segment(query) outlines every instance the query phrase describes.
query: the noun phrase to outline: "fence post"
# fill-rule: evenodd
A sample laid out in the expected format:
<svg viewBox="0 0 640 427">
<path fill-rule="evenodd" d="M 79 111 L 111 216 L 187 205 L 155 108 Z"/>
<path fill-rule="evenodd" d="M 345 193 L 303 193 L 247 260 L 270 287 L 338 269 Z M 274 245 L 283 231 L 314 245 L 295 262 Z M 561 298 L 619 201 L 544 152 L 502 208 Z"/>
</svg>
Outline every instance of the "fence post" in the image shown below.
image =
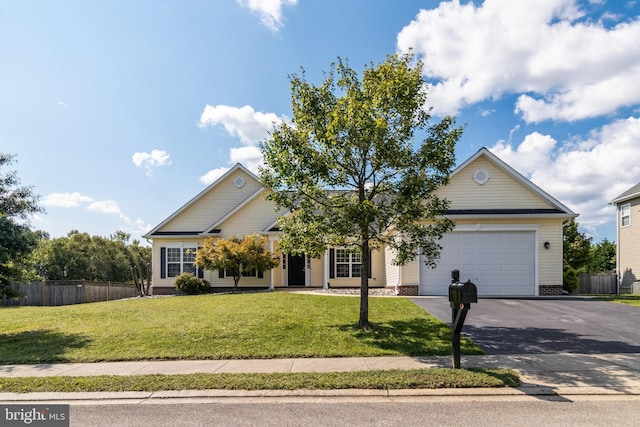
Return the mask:
<svg viewBox="0 0 640 427">
<path fill-rule="evenodd" d="M 109 301 L 110 301 L 110 289 L 111 283 L 112 282 L 108 281 L 107 286 L 107 296 L 106 300 Z"/>
<path fill-rule="evenodd" d="M 42 280 L 41 285 L 41 306 L 45 306 L 45 289 L 46 281 L 44 280 Z"/>
</svg>

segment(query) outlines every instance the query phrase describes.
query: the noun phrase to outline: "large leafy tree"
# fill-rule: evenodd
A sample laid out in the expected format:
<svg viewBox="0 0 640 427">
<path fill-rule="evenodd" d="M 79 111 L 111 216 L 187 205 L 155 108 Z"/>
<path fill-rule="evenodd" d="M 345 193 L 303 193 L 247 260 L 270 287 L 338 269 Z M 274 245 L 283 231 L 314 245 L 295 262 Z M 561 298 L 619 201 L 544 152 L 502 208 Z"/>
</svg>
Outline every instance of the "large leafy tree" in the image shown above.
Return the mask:
<svg viewBox="0 0 640 427">
<path fill-rule="evenodd" d="M 421 74 L 421 64 L 408 54 L 388 56 L 382 63 L 365 65 L 361 78 L 342 58 L 332 65 L 323 83 L 317 87 L 306 81 L 304 72 L 290 76 L 293 117 L 292 122 L 279 125 L 261 146 L 265 162 L 260 174 L 263 185 L 274 191 L 268 197 L 279 207 L 288 209 L 292 214 L 282 218 L 280 224 L 283 234 L 278 246 L 285 252 L 319 257 L 329 246 L 344 247 L 361 256 L 362 264 L 359 326 L 368 328 L 368 283 L 370 250 L 387 244 L 396 252 L 394 263 L 404 265 L 421 251 L 427 264 L 434 265 L 441 249 L 438 243 L 443 234 L 453 228 L 453 222 L 442 217 L 448 206 L 448 201 L 435 197 L 434 190 L 447 182 L 455 161 L 454 148 L 463 131 L 449 115 L 433 125 L 429 111 L 425 109 L 427 86 Z"/>
<path fill-rule="evenodd" d="M 610 241 L 606 238 L 591 246 L 589 268 L 589 272 L 615 272 L 616 264 L 616 256 L 617 248 L 615 243 Z"/>
<path fill-rule="evenodd" d="M 232 276 L 234 281 L 234 287 L 237 287 L 241 277 L 257 272 L 269 270 L 278 265 L 278 259 L 273 256 L 265 247 L 268 241 L 265 237 L 256 234 L 252 234 L 241 239 L 235 236 L 227 239 L 209 238 L 205 240 L 203 246 L 197 251 L 195 264 L 200 268 L 211 270 L 225 270 L 227 274 Z"/>
<path fill-rule="evenodd" d="M 146 275 L 147 269 L 151 259 L 151 248 L 140 246 L 138 241 L 134 239 L 133 244 L 129 244 L 130 235 L 121 231 L 117 232 L 108 238 L 82 233 L 76 230 L 72 230 L 64 237 L 42 241 L 34 253 L 35 270 L 44 278 L 51 280 L 69 280 L 128 281 L 133 279 L 132 269 L 136 268 L 138 275 Z"/>
<path fill-rule="evenodd" d="M 563 253 L 565 269 L 570 268 L 577 271 L 586 271 L 590 262 L 591 250 L 591 242 L 592 238 L 579 231 L 579 225 L 573 218 L 563 224 Z"/>
<path fill-rule="evenodd" d="M 11 281 L 20 279 L 23 269 L 24 259 L 29 255 L 36 245 L 41 235 L 29 228 L 29 215 L 43 211 L 38 205 L 38 196 L 33 193 L 32 187 L 20 185 L 20 181 L 15 171 L 0 172 L 0 298 L 17 296 L 10 285 Z M 13 164 L 14 156 L 0 153 L 0 170 L 4 167 Z"/>
</svg>

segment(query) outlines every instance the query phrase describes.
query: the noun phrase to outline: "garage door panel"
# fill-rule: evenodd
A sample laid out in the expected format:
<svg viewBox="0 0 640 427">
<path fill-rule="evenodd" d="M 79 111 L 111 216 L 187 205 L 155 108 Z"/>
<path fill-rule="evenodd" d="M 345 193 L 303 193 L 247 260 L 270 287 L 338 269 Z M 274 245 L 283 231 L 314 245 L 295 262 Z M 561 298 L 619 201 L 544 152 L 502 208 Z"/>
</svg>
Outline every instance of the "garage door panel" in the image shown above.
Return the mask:
<svg viewBox="0 0 640 427">
<path fill-rule="evenodd" d="M 446 234 L 440 242 L 443 248 L 440 259 L 435 269 L 431 269 L 421 264 L 421 274 L 420 295 L 447 295 L 450 282 L 450 274 L 453 269 L 460 270 L 460 281 L 472 280 L 477 286 L 479 295 L 535 295 L 535 233 L 531 231 L 493 231 L 491 232 L 454 232 Z"/>
</svg>

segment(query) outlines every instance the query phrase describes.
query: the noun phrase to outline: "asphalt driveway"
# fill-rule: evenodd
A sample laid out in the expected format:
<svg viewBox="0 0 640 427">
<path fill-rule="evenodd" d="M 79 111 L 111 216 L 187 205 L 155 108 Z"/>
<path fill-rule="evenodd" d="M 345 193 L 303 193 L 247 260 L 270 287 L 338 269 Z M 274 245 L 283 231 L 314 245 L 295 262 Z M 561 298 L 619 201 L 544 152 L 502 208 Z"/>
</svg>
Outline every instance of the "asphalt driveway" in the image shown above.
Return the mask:
<svg viewBox="0 0 640 427">
<path fill-rule="evenodd" d="M 472 304 L 461 333 L 469 337 L 488 354 L 502 355 L 511 354 L 540 354 L 563 353 L 595 354 L 618 353 L 640 353 L 640 307 L 636 307 L 578 297 L 560 297 L 556 298 L 520 298 L 506 299 L 480 298 L 477 304 Z M 446 323 L 451 324 L 451 311 L 447 297 L 417 297 L 412 299 L 416 304 Z"/>
</svg>

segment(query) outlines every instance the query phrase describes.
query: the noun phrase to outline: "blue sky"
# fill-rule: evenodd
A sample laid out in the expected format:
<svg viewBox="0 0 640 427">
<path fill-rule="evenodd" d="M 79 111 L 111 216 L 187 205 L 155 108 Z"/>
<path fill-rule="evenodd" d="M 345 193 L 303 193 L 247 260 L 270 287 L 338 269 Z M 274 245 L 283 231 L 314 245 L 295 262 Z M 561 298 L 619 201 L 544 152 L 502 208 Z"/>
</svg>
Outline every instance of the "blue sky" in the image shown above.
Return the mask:
<svg viewBox="0 0 640 427">
<path fill-rule="evenodd" d="M 106 2 L 74 0 L 0 0 L 0 152 L 17 155 L 16 169 L 23 184 L 33 186 L 47 212 L 32 219 L 33 226 L 59 238 L 74 229 L 103 237 L 122 229 L 137 239 L 172 213 L 238 161 L 256 172 L 261 160 L 257 146 L 274 124 L 291 116 L 288 76 L 305 68 L 308 80 L 319 84 L 330 63 L 340 55 L 358 70 L 366 63 L 383 61 L 386 55 L 411 49 L 424 61 L 424 76 L 430 84 L 428 103 L 437 121 L 441 114 L 454 114 L 466 130 L 455 151 L 459 164 L 484 146 L 576 212 L 582 230 L 598 240 L 615 240 L 615 212 L 609 201 L 640 181 L 640 4 L 635 0 L 493 0 L 479 1 L 347 0 L 111 0 Z"/>
</svg>

